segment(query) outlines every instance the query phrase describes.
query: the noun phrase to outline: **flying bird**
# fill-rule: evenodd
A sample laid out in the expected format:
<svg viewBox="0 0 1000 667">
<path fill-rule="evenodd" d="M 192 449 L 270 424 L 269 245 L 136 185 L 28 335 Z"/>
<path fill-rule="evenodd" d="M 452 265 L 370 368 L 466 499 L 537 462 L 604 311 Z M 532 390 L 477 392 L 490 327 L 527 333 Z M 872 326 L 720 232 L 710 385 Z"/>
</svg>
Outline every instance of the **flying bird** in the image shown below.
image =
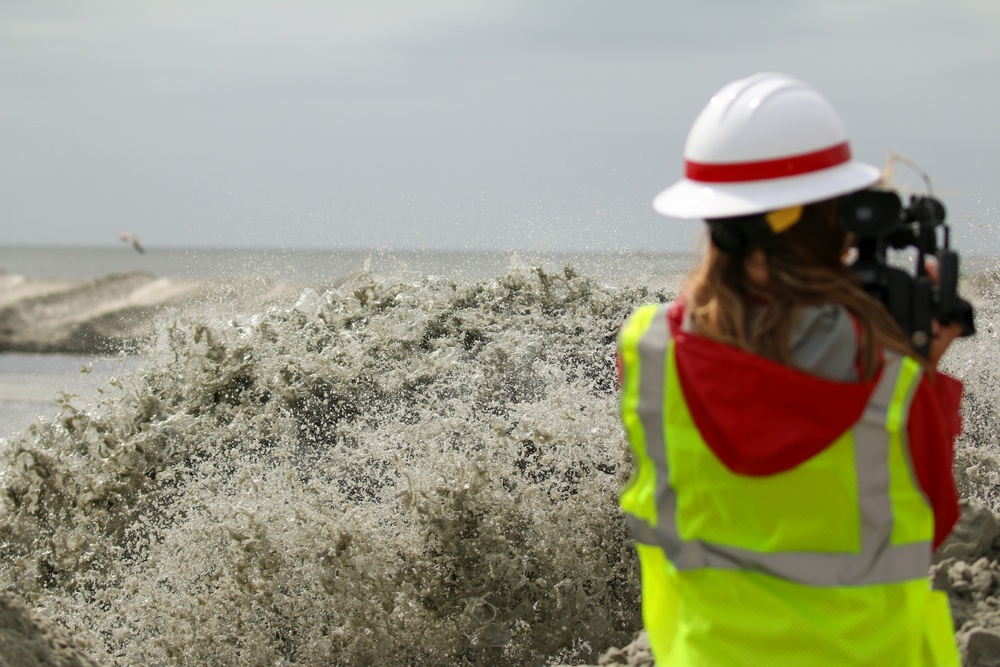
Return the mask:
<svg viewBox="0 0 1000 667">
<path fill-rule="evenodd" d="M 133 234 L 123 231 L 119 231 L 118 235 L 122 242 L 128 243 L 137 251 L 140 253 L 145 253 L 145 250 L 140 243 L 138 238 Z"/>
</svg>

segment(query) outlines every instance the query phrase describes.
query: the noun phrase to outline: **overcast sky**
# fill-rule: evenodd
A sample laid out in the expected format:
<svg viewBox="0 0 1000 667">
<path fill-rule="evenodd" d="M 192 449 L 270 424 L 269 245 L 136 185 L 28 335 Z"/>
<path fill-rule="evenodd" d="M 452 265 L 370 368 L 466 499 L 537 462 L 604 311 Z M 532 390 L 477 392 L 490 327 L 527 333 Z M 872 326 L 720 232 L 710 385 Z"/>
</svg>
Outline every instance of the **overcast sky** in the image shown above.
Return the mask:
<svg viewBox="0 0 1000 667">
<path fill-rule="evenodd" d="M 650 207 L 655 193 L 681 176 L 683 141 L 697 113 L 721 85 L 758 71 L 783 71 L 813 84 L 835 105 L 850 133 L 855 156 L 881 167 L 889 149 L 920 164 L 949 208 L 955 245 L 969 252 L 1000 255 L 1000 3 L 995 0 L 696 0 L 688 1 L 502 0 L 3 0 L 0 4 L 0 244 L 111 244 L 118 228 L 136 233 L 147 246 L 255 246 L 597 250 L 630 249 L 689 250 L 702 225 L 659 218 Z"/>
</svg>

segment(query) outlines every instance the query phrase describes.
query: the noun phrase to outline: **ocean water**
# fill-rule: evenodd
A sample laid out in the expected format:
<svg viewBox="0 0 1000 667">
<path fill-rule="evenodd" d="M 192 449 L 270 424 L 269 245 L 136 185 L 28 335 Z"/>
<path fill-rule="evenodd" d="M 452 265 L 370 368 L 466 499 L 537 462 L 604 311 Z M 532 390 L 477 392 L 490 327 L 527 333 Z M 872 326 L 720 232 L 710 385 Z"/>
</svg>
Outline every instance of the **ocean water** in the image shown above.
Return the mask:
<svg viewBox="0 0 1000 667">
<path fill-rule="evenodd" d="M 80 354 L 32 354 L 9 352 L 0 354 L 0 439 L 12 437 L 34 422 L 51 418 L 58 413 L 59 399 L 90 401 L 98 395 L 98 391 L 111 377 L 130 372 L 141 365 L 141 358 Z"/>
<path fill-rule="evenodd" d="M 0 369 L 5 387 L 22 381 L 33 400 L 29 424 L 0 440 L 0 587 L 14 590 L 42 614 L 66 627 L 88 652 L 106 665 L 546 665 L 595 661 L 600 650 L 628 643 L 640 626 L 637 563 L 615 499 L 630 470 L 614 385 L 614 341 L 620 323 L 639 304 L 673 297 L 691 258 L 627 253 L 584 257 L 469 253 L 166 251 L 141 256 L 103 251 L 24 249 L 0 253 L 0 266 L 10 274 L 81 279 L 142 270 L 177 280 L 259 275 L 296 286 L 292 297 L 232 313 L 225 302 L 159 316 L 147 343 L 125 355 L 9 355 Z M 979 310 L 980 336 L 955 344 L 944 365 L 966 383 L 965 434 L 957 445 L 956 470 L 964 497 L 996 511 L 1000 478 L 997 419 L 1000 367 L 996 336 L 1000 272 L 987 259 L 962 285 Z M 970 607 L 962 621 L 989 626 L 992 589 Z M 87 385 L 63 389 L 70 377 Z"/>
<path fill-rule="evenodd" d="M 616 252 L 476 251 L 333 249 L 323 250 L 295 249 L 150 248 L 142 255 L 127 247 L 22 247 L 0 246 L 0 271 L 34 277 L 87 278 L 115 272 L 146 271 L 162 277 L 181 278 L 248 276 L 258 275 L 285 282 L 323 284 L 351 273 L 364 270 L 375 274 L 402 279 L 438 275 L 463 280 L 491 279 L 512 268 L 535 267 L 557 270 L 569 265 L 579 272 L 612 283 L 665 280 L 690 270 L 694 258 L 692 254 L 625 251 Z"/>
<path fill-rule="evenodd" d="M 553 271 L 568 265 L 609 285 L 635 281 L 664 287 L 675 283 L 690 267 L 692 257 L 677 254 L 615 253 L 596 254 L 435 251 L 152 248 L 142 255 L 127 247 L 0 247 L 0 273 L 35 279 L 97 280 L 112 275 L 129 276 L 137 271 L 168 279 L 212 282 L 219 279 L 245 283 L 288 284 L 286 303 L 292 305 L 298 292 L 307 288 L 321 291 L 346 276 L 363 271 L 397 280 L 413 280 L 428 276 L 445 276 L 460 282 L 492 279 L 515 267 L 542 267 Z M 9 352 L 0 355 L 0 438 L 12 436 L 40 417 L 51 417 L 57 406 L 56 396 L 65 392 L 83 401 L 125 365 L 135 368 L 136 358 L 118 359 L 117 354 L 40 354 Z M 93 299 L 110 301 L 118 295 L 107 283 L 92 290 L 93 294 L 72 296 L 78 302 Z M 234 304 L 213 298 L 211 306 L 221 318 Z M 4 295 L 0 284 L 0 307 Z M 66 318 L 82 317 L 70 312 Z"/>
</svg>

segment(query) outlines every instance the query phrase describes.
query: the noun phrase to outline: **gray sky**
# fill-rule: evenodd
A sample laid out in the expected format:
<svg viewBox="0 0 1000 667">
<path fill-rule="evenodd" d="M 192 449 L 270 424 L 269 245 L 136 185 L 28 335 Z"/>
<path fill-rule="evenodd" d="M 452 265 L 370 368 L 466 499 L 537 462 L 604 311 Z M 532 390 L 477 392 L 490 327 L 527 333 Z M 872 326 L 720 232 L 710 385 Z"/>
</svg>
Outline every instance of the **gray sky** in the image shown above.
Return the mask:
<svg viewBox="0 0 1000 667">
<path fill-rule="evenodd" d="M 955 246 L 976 254 L 1000 254 L 1000 130 L 1000 3 L 995 0 L 721 0 L 600 2 L 593 0 L 47 0 L 4 0 L 0 6 L 0 244 L 116 244 L 115 229 L 132 230 L 148 246 L 255 246 L 597 250 L 627 249 L 690 250 L 701 223 L 666 220 L 651 211 L 652 196 L 681 175 L 681 153 L 689 126 L 714 91 L 732 80 L 760 71 L 783 71 L 813 84 L 834 104 L 848 128 L 855 156 L 881 167 L 889 149 L 918 162 L 948 206 Z"/>
</svg>

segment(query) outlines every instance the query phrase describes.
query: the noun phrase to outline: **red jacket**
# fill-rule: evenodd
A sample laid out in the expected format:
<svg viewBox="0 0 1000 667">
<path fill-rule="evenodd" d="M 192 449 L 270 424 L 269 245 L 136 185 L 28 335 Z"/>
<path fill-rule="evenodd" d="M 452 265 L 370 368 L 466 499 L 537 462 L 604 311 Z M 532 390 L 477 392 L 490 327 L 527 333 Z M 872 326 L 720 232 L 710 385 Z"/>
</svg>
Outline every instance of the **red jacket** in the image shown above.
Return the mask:
<svg viewBox="0 0 1000 667">
<path fill-rule="evenodd" d="M 824 450 L 859 419 L 877 381 L 843 382 L 827 380 L 682 330 L 683 303 L 679 301 L 668 312 L 671 334 L 676 341 L 676 359 L 680 383 L 693 418 L 707 444 L 727 467 L 740 474 L 755 475 L 773 474 L 794 467 Z M 959 515 L 958 497 L 952 472 L 953 444 L 961 429 L 959 406 L 963 387 L 959 381 L 940 373 L 923 376 L 914 396 L 908 422 L 909 447 L 914 471 L 935 515 L 934 548 L 938 547 L 950 533 Z"/>
</svg>

